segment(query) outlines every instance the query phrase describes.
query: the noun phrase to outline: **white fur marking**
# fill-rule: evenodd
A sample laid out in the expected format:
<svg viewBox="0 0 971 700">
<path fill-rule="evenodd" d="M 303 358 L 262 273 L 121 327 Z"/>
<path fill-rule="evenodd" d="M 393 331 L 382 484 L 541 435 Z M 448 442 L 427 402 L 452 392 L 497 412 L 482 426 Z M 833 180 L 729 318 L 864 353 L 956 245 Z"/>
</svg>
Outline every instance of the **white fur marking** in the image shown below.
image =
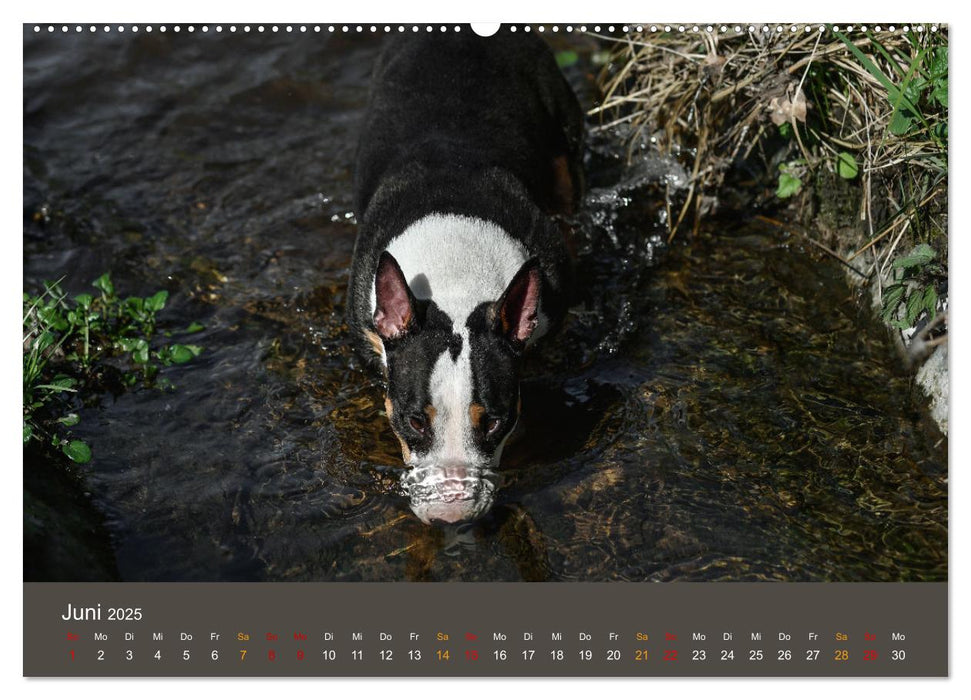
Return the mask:
<svg viewBox="0 0 971 700">
<path fill-rule="evenodd" d="M 467 329 L 463 327 L 460 333 L 463 343 L 461 352 L 454 362 L 448 350 L 442 353 L 434 366 L 429 385 L 432 402 L 436 409 L 433 445 L 427 457 L 435 463 L 442 464 L 452 463 L 481 466 L 481 458 L 475 448 L 469 407 L 472 402 L 472 372 L 470 360 L 470 343 Z"/>
<path fill-rule="evenodd" d="M 420 219 L 391 241 L 387 249 L 396 259 L 412 292 L 417 298 L 434 300 L 439 308 L 451 318 L 456 332 L 463 328 L 469 315 L 479 304 L 498 300 L 512 279 L 527 259 L 527 250 L 496 224 L 473 217 L 435 213 Z M 540 313 L 538 326 L 531 340 L 541 337 L 549 324 Z M 377 305 L 372 283 L 371 300 L 372 314 Z"/>
</svg>

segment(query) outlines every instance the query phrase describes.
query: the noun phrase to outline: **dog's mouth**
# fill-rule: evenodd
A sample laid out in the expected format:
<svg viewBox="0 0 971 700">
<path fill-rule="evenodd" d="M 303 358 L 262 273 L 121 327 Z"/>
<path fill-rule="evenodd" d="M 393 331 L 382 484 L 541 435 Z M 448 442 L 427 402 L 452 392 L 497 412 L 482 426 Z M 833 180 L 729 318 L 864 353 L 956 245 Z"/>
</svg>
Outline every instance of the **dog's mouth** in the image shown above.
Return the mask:
<svg viewBox="0 0 971 700">
<path fill-rule="evenodd" d="M 426 524 L 441 523 L 449 524 L 475 520 L 483 515 L 491 508 L 499 482 L 499 476 L 492 469 L 468 465 L 423 465 L 411 469 L 402 476 L 401 482 L 403 493 L 409 497 L 411 508 L 417 517 Z"/>
</svg>

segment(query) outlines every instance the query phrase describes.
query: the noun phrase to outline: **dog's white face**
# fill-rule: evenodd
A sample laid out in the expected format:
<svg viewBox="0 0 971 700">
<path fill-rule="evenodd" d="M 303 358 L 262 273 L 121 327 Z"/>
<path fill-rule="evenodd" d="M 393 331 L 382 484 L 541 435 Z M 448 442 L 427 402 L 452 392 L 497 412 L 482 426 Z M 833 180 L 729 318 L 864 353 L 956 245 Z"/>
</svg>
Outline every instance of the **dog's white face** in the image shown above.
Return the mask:
<svg viewBox="0 0 971 700">
<path fill-rule="evenodd" d="M 521 355 L 527 344 L 544 333 L 546 324 L 540 309 L 540 271 L 535 261 L 527 260 L 524 249 L 497 226 L 481 220 L 453 215 L 433 215 L 417 222 L 392 241 L 380 258 L 375 277 L 373 301 L 375 335 L 371 342 L 382 357 L 387 377 L 386 412 L 402 447 L 403 458 L 409 469 L 401 481 L 414 512 L 424 523 L 476 520 L 492 506 L 498 482 L 497 470 L 503 447 L 520 413 L 518 374 Z"/>
</svg>

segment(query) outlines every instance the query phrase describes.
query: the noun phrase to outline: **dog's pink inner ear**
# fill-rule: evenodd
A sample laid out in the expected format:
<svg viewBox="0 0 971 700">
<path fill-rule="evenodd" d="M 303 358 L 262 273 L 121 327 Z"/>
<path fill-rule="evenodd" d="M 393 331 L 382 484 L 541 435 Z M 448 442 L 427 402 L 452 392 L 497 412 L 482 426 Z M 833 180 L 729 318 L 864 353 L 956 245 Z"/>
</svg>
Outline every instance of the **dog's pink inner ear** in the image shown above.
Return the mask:
<svg viewBox="0 0 971 700">
<path fill-rule="evenodd" d="M 525 344 L 536 328 L 540 294 L 540 273 L 537 261 L 533 259 L 526 262 L 509 284 L 499 302 L 498 318 L 500 330 L 508 339 Z"/>
<path fill-rule="evenodd" d="M 411 295 L 403 274 L 395 258 L 385 250 L 380 257 L 375 280 L 376 306 L 373 318 L 377 333 L 385 340 L 399 337 L 407 331 L 414 317 Z"/>
</svg>

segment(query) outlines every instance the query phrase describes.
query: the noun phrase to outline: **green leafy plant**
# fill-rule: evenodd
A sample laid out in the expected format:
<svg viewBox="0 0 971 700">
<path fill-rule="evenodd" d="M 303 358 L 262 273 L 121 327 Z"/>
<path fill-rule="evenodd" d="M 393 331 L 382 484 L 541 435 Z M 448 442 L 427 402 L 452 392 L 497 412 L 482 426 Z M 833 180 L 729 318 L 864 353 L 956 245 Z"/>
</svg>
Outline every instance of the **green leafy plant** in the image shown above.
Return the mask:
<svg viewBox="0 0 971 700">
<path fill-rule="evenodd" d="M 901 329 L 913 327 L 924 312 L 931 318 L 935 317 L 938 300 L 937 291 L 933 283 L 934 279 L 941 276 L 943 272 L 939 264 L 935 263 L 936 253 L 926 242 L 915 247 L 910 253 L 895 260 L 892 265 L 896 281 L 884 289 L 882 304 L 882 318 L 888 325 Z"/>
<path fill-rule="evenodd" d="M 881 84 L 886 91 L 886 98 L 894 110 L 886 130 L 895 136 L 909 135 L 919 127 L 941 146 L 946 139 L 946 120 L 936 123 L 930 115 L 948 107 L 948 47 L 944 45 L 919 48 L 916 40 L 911 39 L 916 53 L 912 59 L 899 52 L 891 52 L 869 32 L 867 37 L 878 55 L 883 58 L 890 71 L 889 75 L 842 33 L 834 32 L 869 74 Z"/>
<path fill-rule="evenodd" d="M 76 463 L 87 463 L 92 457 L 91 447 L 72 436 L 69 430 L 80 421 L 76 408 L 85 399 L 104 390 L 107 376 L 117 377 L 121 387 L 131 387 L 141 383 L 150 388 L 172 389 L 171 381 L 159 377 L 159 368 L 191 361 L 203 351 L 199 345 L 160 342 L 159 337 L 171 338 L 172 332 L 158 333 L 156 315 L 165 307 L 169 292 L 162 290 L 148 297 L 119 297 L 107 272 L 92 283 L 98 294 L 79 294 L 69 298 L 58 282 L 46 282 L 42 293 L 36 296 L 27 293 L 23 294 L 23 442 L 34 440 L 48 443 Z M 195 333 L 204 329 L 194 322 L 183 334 Z"/>
<path fill-rule="evenodd" d="M 797 161 L 780 164 L 779 169 L 778 185 L 775 195 L 781 199 L 792 197 L 800 191 L 803 183 L 801 177 L 801 163 Z"/>
<path fill-rule="evenodd" d="M 847 152 L 843 151 L 838 154 L 836 161 L 836 169 L 839 176 L 845 179 L 852 179 L 856 177 L 859 171 L 858 165 L 854 156 Z"/>
</svg>

